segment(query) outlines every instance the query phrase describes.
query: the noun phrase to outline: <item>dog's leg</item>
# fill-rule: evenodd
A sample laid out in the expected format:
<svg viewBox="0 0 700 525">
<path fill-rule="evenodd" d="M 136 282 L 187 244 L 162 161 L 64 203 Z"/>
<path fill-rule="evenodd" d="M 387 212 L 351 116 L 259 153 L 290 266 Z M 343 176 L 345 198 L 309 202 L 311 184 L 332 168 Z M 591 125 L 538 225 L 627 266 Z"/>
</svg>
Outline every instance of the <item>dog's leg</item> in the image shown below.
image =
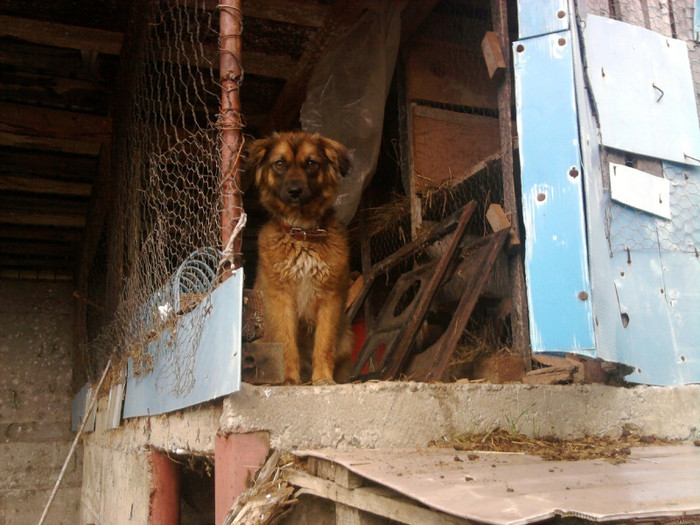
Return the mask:
<svg viewBox="0 0 700 525">
<path fill-rule="evenodd" d="M 317 322 L 315 331 L 312 361 L 312 382 L 315 384 L 333 384 L 333 374 L 335 362 L 335 355 L 338 336 L 338 330 L 341 319 L 343 302 L 340 298 L 333 297 L 323 301 L 319 308 L 317 316 Z"/>
<path fill-rule="evenodd" d="M 285 374 L 285 383 L 290 384 L 300 384 L 300 359 L 297 339 L 298 325 L 294 303 L 291 298 L 283 294 L 271 294 L 265 297 L 266 305 L 265 328 L 264 341 L 282 343 L 283 347 Z"/>
</svg>

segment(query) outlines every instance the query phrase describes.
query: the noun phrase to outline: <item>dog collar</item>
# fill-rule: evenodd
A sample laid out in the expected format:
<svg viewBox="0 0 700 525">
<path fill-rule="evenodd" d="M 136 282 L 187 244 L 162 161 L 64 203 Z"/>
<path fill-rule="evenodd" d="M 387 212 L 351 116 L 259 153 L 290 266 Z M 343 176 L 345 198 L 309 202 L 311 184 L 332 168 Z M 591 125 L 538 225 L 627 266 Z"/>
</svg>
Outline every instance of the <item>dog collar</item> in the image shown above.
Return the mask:
<svg viewBox="0 0 700 525">
<path fill-rule="evenodd" d="M 324 239 L 328 236 L 328 230 L 322 228 L 306 229 L 290 226 L 281 221 L 278 221 L 283 231 L 287 233 L 294 239 L 300 241 L 318 241 Z"/>
</svg>

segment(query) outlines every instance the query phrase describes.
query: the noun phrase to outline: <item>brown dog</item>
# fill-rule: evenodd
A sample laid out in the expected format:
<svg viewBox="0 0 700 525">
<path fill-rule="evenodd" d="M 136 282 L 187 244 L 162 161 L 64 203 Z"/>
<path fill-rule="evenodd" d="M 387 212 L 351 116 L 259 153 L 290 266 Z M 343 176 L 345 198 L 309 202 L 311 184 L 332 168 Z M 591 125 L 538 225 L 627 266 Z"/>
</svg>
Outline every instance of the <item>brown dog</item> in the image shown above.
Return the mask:
<svg viewBox="0 0 700 525">
<path fill-rule="evenodd" d="M 333 384 L 334 371 L 339 372 L 340 362 L 348 363 L 353 343 L 353 335 L 344 309 L 349 285 L 349 252 L 345 227 L 336 219 L 332 206 L 335 200 L 340 177 L 346 174 L 350 166 L 347 151 L 340 143 L 318 135 L 301 132 L 285 132 L 255 141 L 248 150 L 248 169 L 254 170 L 261 203 L 271 214 L 271 220 L 262 227 L 258 239 L 258 267 L 255 287 L 262 291 L 265 303 L 264 340 L 268 342 L 282 342 L 284 349 L 286 383 L 294 384 L 310 380 L 315 384 Z M 311 362 L 311 374 L 308 378 L 308 362 Z"/>
</svg>

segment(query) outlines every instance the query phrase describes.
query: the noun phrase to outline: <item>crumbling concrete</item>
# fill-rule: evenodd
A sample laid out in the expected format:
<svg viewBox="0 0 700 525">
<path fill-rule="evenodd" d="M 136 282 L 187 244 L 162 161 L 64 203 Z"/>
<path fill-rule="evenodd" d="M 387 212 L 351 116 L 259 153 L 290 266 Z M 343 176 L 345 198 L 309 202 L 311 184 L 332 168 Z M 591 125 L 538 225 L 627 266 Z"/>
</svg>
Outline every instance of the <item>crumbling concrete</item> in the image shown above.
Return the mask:
<svg viewBox="0 0 700 525">
<path fill-rule="evenodd" d="M 626 428 L 640 434 L 680 440 L 696 439 L 700 432 L 700 385 L 676 387 L 654 387 L 640 386 L 629 388 L 589 385 L 536 386 L 517 384 L 496 385 L 484 384 L 434 384 L 403 382 L 381 382 L 325 387 L 257 387 L 244 384 L 241 391 L 224 399 L 221 432 L 269 431 L 271 447 L 285 449 L 334 447 L 339 448 L 365 447 L 369 448 L 422 446 L 446 436 L 485 432 L 499 427 L 533 436 L 553 435 L 562 438 L 574 438 L 586 435 L 620 435 Z"/>
<path fill-rule="evenodd" d="M 126 421 L 116 430 L 104 430 L 106 399 L 100 401 L 95 431 L 85 436 L 84 479 L 81 497 L 81 523 L 146 523 L 149 515 L 149 498 L 153 484 L 148 456 L 152 448 L 179 455 L 190 453 L 220 456 L 215 443 L 236 434 L 264 435 L 271 448 L 285 450 L 333 447 L 342 448 L 420 447 L 447 436 L 488 431 L 499 427 L 531 435 L 553 435 L 564 438 L 598 435 L 616 436 L 628 429 L 640 434 L 673 439 L 690 440 L 700 436 L 700 385 L 677 387 L 612 387 L 597 385 L 537 386 L 517 384 L 431 384 L 408 382 L 379 382 L 373 383 L 319 387 L 268 387 L 243 384 L 241 391 L 220 400 L 168 415 L 138 418 Z M 258 467 L 262 453 L 253 460 L 249 458 L 226 466 L 230 472 Z M 226 493 L 227 504 L 217 501 L 217 513 L 225 512 L 236 494 L 218 487 Z"/>
</svg>

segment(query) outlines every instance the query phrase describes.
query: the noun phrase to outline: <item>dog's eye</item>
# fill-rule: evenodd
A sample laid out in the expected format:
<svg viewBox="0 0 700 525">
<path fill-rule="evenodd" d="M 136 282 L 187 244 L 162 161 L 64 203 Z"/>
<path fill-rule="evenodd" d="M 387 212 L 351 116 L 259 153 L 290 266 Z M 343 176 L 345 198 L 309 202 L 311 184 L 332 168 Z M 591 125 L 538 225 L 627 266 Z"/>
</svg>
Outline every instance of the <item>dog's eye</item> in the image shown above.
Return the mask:
<svg viewBox="0 0 700 525">
<path fill-rule="evenodd" d="M 308 159 L 306 162 L 306 168 L 311 171 L 316 170 L 318 167 L 318 162 L 312 159 Z"/>
<path fill-rule="evenodd" d="M 286 164 L 283 160 L 279 160 L 273 163 L 273 167 L 276 171 L 281 172 L 285 170 L 286 168 Z"/>
</svg>

